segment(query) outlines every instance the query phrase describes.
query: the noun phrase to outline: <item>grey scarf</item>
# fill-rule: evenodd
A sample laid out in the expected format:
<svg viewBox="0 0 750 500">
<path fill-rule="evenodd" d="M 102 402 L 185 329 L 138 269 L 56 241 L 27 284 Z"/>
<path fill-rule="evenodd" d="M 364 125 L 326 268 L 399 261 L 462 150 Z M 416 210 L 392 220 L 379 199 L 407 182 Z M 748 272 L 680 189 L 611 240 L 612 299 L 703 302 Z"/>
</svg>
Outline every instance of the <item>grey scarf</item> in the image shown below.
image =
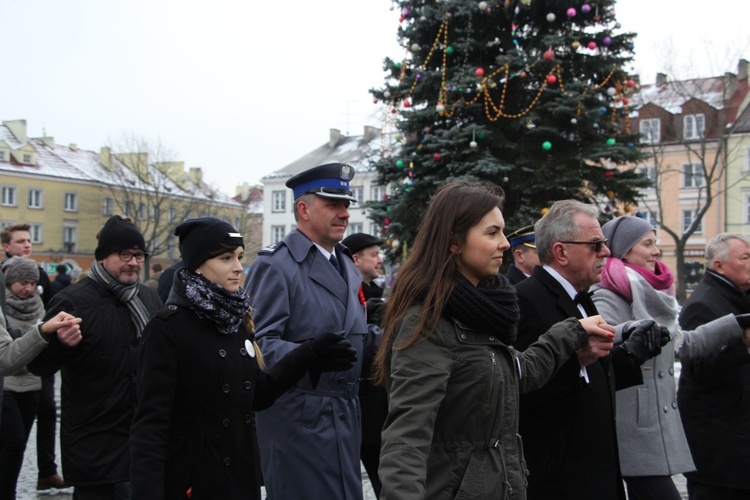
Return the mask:
<svg viewBox="0 0 750 500">
<path fill-rule="evenodd" d="M 24 299 L 20 298 L 11 291 L 10 288 L 6 287 L 6 315 L 19 321 L 28 321 L 40 319 L 44 316 L 45 312 L 41 298 L 39 294 L 35 293 Z"/>
<path fill-rule="evenodd" d="M 150 318 L 150 314 L 141 300 L 139 296 L 139 288 L 137 282 L 128 285 L 121 283 L 113 278 L 97 260 L 92 265 L 91 270 L 88 277 L 105 287 L 122 303 L 126 304 L 129 310 L 131 318 L 136 327 L 137 337 L 140 338 L 143 331 Z"/>
</svg>

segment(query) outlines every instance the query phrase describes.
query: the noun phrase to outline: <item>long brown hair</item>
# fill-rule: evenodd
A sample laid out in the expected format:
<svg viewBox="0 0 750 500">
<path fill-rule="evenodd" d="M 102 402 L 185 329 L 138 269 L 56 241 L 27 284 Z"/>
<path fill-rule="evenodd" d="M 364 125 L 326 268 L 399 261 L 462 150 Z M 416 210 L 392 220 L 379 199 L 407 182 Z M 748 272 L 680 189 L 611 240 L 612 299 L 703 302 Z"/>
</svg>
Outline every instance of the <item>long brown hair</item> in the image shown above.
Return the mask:
<svg viewBox="0 0 750 500">
<path fill-rule="evenodd" d="M 455 284 L 455 275 L 458 270 L 451 245 L 463 245 L 470 229 L 481 221 L 483 217 L 495 207 L 502 208 L 503 193 L 500 187 L 464 182 L 453 182 L 442 187 L 430 201 L 407 260 L 401 267 L 394 282 L 383 319 L 383 336 L 375 361 L 375 380 L 377 384 L 385 385 L 392 349 L 403 349 L 409 347 L 422 338 L 432 334 Z M 422 306 L 419 323 L 407 342 L 397 348 L 393 346 L 398 327 L 408 308 L 420 302 Z"/>
</svg>

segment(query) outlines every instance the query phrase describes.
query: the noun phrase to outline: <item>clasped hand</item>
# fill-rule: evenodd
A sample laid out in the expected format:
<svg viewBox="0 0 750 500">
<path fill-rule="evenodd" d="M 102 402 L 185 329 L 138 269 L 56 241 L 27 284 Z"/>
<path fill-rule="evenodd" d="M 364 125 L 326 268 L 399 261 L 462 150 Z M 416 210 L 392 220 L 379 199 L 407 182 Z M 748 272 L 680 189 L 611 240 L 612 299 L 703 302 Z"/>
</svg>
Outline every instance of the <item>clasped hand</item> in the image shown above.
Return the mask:
<svg viewBox="0 0 750 500">
<path fill-rule="evenodd" d="M 600 358 L 609 355 L 613 345 L 614 334 L 615 330 L 613 326 L 607 324 L 601 316 L 597 315 L 578 320 L 589 335 L 586 345 L 577 350 L 577 355 L 580 365 L 583 367 L 590 365 Z"/>
<path fill-rule="evenodd" d="M 80 324 L 82 319 L 71 315 L 63 311 L 61 311 L 52 318 L 42 323 L 40 329 L 44 334 L 51 335 L 56 334 L 60 342 L 67 346 L 72 347 L 78 344 L 82 339 L 82 334 L 80 330 Z"/>
</svg>

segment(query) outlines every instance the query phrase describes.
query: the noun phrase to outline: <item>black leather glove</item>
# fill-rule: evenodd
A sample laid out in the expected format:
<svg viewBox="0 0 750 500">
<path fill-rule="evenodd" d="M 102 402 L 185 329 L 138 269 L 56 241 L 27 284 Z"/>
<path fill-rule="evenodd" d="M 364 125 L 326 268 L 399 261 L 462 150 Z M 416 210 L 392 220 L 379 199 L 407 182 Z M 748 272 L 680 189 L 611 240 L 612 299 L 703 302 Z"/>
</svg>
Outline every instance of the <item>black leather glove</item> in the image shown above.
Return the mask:
<svg viewBox="0 0 750 500">
<path fill-rule="evenodd" d="M 735 318 L 741 329 L 746 329 L 750 328 L 750 314 L 737 314 L 736 313 Z"/>
<path fill-rule="evenodd" d="M 366 301 L 367 319 L 367 323 L 376 325 L 381 327 L 382 318 L 383 310 L 384 312 L 385 303 L 384 299 L 372 297 Z"/>
<path fill-rule="evenodd" d="M 344 371 L 352 368 L 357 359 L 356 355 L 356 351 L 352 346 L 349 340 L 344 337 L 342 333 L 336 333 L 328 332 L 306 342 L 314 355 L 310 360 L 311 368 L 315 368 L 322 372 L 331 371 Z"/>
<path fill-rule="evenodd" d="M 662 327 L 658 325 L 655 321 L 648 319 L 626 322 L 622 329 L 623 343 L 619 346 L 626 351 L 637 363 L 642 364 L 649 359 L 656 356 L 661 353 L 661 349 L 663 338 Z M 667 343 L 669 339 L 669 333 L 667 329 L 666 333 Z"/>
</svg>

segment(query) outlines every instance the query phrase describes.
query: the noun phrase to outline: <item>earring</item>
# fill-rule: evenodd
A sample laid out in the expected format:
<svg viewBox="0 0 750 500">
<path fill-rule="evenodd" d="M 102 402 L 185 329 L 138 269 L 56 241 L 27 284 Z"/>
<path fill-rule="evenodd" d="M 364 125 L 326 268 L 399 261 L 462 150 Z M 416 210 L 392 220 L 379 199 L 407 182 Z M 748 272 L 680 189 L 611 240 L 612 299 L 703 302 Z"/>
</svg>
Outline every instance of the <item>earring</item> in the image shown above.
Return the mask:
<svg viewBox="0 0 750 500">
<path fill-rule="evenodd" d="M 201 275 L 203 274 L 199 271 L 201 270 L 196 270 L 196 272 L 195 270 L 196 274 Z"/>
</svg>

